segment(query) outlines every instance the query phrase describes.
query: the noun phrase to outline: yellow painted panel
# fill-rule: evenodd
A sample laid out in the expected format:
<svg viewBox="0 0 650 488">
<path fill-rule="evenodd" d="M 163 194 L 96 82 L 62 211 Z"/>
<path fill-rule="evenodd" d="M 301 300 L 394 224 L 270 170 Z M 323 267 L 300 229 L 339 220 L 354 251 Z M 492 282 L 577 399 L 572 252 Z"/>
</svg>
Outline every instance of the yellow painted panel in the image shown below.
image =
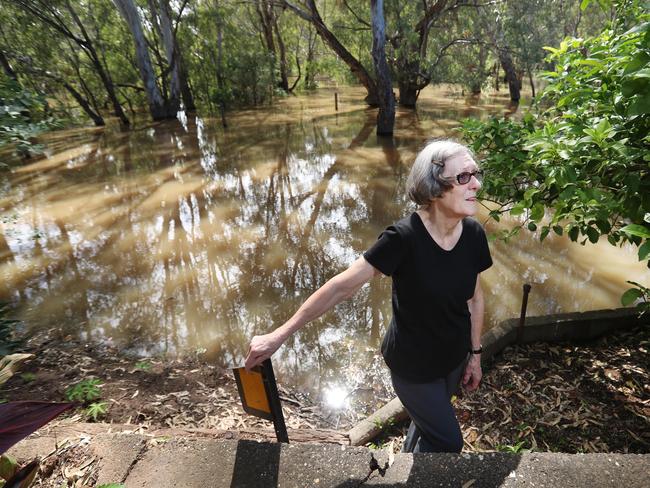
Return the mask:
<svg viewBox="0 0 650 488">
<path fill-rule="evenodd" d="M 271 412 L 263 382 L 262 373 L 255 371 L 248 371 L 244 368 L 240 368 L 239 373 L 246 405 L 250 407 L 270 414 Z"/>
</svg>

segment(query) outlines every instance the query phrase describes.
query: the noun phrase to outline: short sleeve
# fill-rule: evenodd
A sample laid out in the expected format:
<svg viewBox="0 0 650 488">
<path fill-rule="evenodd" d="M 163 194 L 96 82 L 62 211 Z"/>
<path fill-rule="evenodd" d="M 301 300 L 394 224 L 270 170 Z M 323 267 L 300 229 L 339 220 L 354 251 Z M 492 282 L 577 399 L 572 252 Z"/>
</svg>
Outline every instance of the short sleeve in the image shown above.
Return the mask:
<svg viewBox="0 0 650 488">
<path fill-rule="evenodd" d="M 404 253 L 404 246 L 403 241 L 395 226 L 389 226 L 386 230 L 381 233 L 378 239 L 371 248 L 366 251 L 363 255 L 367 262 L 377 269 L 386 276 L 391 276 L 395 271 L 402 260 Z"/>
<path fill-rule="evenodd" d="M 477 273 L 481 273 L 491 267 L 493 263 L 490 252 L 488 244 L 487 237 L 483 228 L 479 224 L 478 229 L 478 246 L 479 244 L 477 255 L 478 258 L 477 263 Z"/>
</svg>

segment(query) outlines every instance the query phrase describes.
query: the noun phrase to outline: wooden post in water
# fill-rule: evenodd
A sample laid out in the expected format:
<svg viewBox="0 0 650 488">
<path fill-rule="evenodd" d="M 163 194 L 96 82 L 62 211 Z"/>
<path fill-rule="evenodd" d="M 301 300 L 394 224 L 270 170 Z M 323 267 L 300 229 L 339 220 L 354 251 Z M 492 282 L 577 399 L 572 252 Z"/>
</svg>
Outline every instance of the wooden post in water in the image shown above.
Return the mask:
<svg viewBox="0 0 650 488">
<path fill-rule="evenodd" d="M 334 96 L 335 104 L 335 110 L 338 111 L 338 92 L 335 92 L 335 98 Z"/>
<path fill-rule="evenodd" d="M 521 310 L 519 323 L 517 331 L 517 343 L 521 343 L 523 336 L 523 330 L 525 322 L 526 312 L 527 308 L 528 296 L 531 289 L 531 284 L 523 284 L 523 294 Z"/>
</svg>

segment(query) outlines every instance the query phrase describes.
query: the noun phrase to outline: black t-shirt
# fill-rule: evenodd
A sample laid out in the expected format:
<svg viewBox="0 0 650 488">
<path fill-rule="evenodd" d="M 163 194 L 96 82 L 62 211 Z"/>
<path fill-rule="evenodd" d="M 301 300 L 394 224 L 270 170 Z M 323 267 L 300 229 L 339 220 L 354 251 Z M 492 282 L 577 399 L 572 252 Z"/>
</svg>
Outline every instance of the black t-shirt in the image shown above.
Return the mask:
<svg viewBox="0 0 650 488">
<path fill-rule="evenodd" d="M 432 238 L 418 214 L 414 213 L 388 227 L 379 237 L 375 244 L 364 253 L 364 258 L 374 267 L 385 275 L 392 277 L 392 299 L 393 317 L 382 344 L 382 353 L 389 368 L 400 377 L 413 382 L 426 382 L 446 376 L 465 358 L 471 346 L 470 332 L 471 328 L 470 314 L 467 303 L 474 293 L 477 275 L 491 266 L 492 262 L 485 233 L 479 223 L 469 217 L 462 221 L 462 233 L 456 245 L 449 251 L 442 249 Z"/>
</svg>

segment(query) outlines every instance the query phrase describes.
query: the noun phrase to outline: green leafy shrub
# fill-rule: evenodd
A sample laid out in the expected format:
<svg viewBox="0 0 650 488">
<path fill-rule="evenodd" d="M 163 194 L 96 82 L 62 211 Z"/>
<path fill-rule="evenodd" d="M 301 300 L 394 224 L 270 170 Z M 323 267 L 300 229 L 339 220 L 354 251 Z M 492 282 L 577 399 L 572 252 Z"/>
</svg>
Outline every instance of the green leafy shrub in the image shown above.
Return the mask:
<svg viewBox="0 0 650 488">
<path fill-rule="evenodd" d="M 526 115 L 521 122 L 494 118 L 486 122 L 465 120 L 461 132 L 473 149 L 483 157 L 483 167 L 488 173 L 483 191 L 494 205 L 489 215 L 497 220 L 504 211 L 521 218 L 520 226 L 538 232 L 542 241 L 552 232 L 562 236 L 565 232 L 572 241 L 596 243 L 604 235 L 613 246 L 628 242 L 638 246 L 638 259 L 647 261 L 650 253 L 650 144 L 650 17 L 635 0 L 616 2 L 617 20 L 599 35 L 588 39 L 565 39 L 558 48 L 546 48 L 551 52 L 546 61 L 555 69 L 544 74 L 549 82 L 539 101 L 536 110 Z M 648 290 L 637 286 L 635 292 L 625 292 L 623 303 L 628 304 L 639 298 L 648 306 Z"/>
<path fill-rule="evenodd" d="M 33 139 L 39 134 L 47 129 L 60 126 L 58 121 L 47 113 L 47 104 L 44 96 L 23 88 L 14 79 L 0 77 L 0 148 L 5 145 L 14 145 L 16 153 L 22 156 L 38 153 L 42 151 L 42 146 L 34 143 Z"/>
<path fill-rule="evenodd" d="M 99 386 L 102 386 L 102 381 L 98 379 L 86 379 L 68 388 L 65 393 L 66 399 L 70 401 L 88 402 L 97 399 L 101 397 L 101 392 Z"/>
</svg>

